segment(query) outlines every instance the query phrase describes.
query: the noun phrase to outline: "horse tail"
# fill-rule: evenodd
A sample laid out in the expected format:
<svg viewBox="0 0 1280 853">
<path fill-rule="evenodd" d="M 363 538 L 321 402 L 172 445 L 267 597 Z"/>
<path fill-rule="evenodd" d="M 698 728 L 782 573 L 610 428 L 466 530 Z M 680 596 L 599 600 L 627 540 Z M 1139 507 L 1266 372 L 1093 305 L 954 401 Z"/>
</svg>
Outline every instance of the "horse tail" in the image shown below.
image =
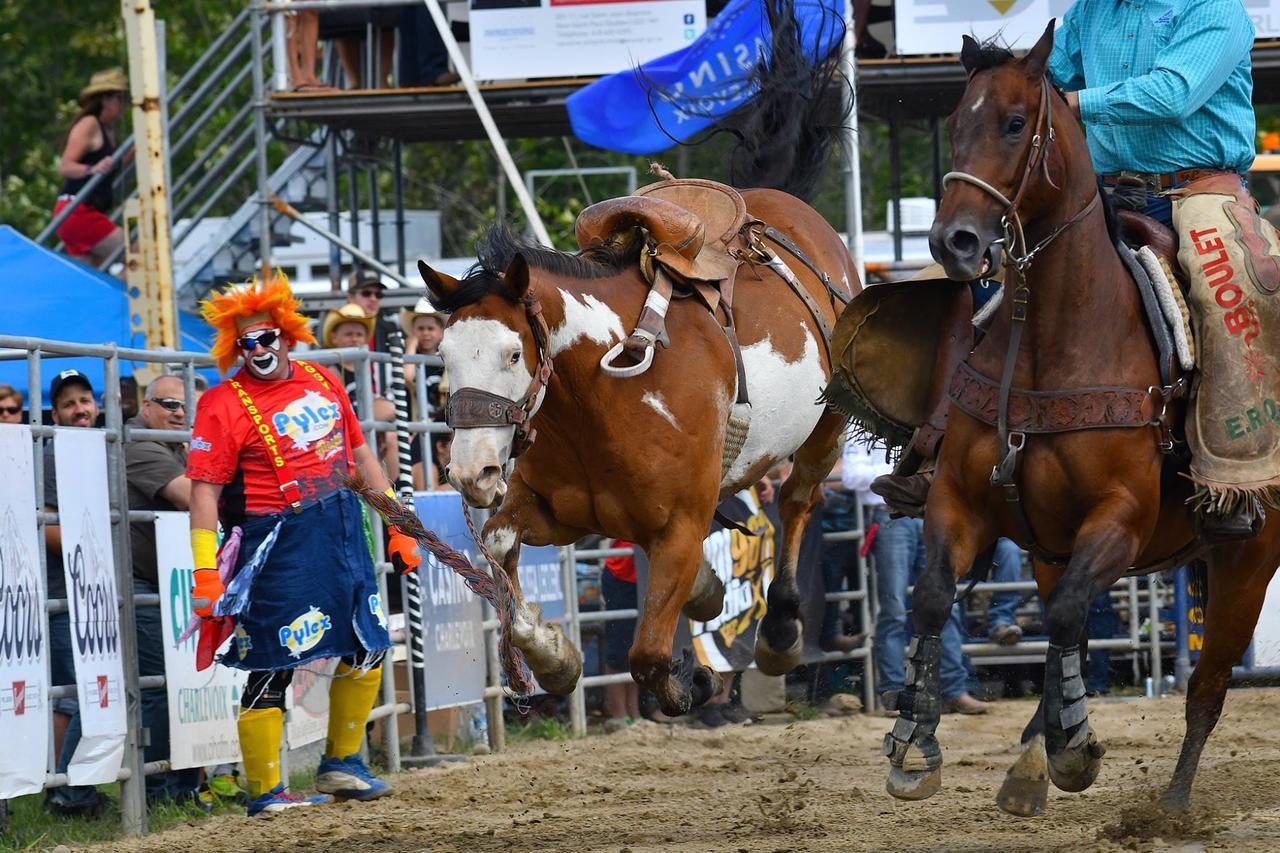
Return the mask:
<svg viewBox="0 0 1280 853">
<path fill-rule="evenodd" d="M 819 18 L 803 26 L 796 10 L 796 0 L 764 0 L 763 5 L 770 30 L 770 50 L 756 64 L 749 82 L 758 93 L 731 116 L 727 130 L 739 140 L 730 157 L 730 182 L 737 187 L 762 187 L 783 190 L 807 201 L 814 195 L 834 147 L 841 141 L 853 99 L 844 97 L 849 84 L 838 62 L 845 27 L 837 5 L 827 0 L 800 0 L 822 7 Z"/>
</svg>

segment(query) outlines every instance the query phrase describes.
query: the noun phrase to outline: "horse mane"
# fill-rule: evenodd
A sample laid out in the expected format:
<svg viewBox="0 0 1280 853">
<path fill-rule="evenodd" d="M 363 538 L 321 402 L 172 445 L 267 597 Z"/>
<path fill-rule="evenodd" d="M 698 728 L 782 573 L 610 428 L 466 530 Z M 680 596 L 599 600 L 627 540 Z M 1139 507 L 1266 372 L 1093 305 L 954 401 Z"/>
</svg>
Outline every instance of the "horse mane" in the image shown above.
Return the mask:
<svg viewBox="0 0 1280 853">
<path fill-rule="evenodd" d="M 985 40 L 980 41 L 976 55 L 970 57 L 968 69 L 971 74 L 980 71 L 1001 67 L 1013 61 L 1016 57 L 1003 38 L 1003 32 L 1001 31 Z"/>
<path fill-rule="evenodd" d="M 444 300 L 427 293 L 434 307 L 441 312 L 452 312 L 478 301 L 488 294 L 497 294 L 508 298 L 501 278 L 517 253 L 532 267 L 560 276 L 576 279 L 597 279 L 616 275 L 636 262 L 644 239 L 638 227 L 622 232 L 606 243 L 574 253 L 564 252 L 524 240 L 504 225 L 493 225 L 481 236 L 476 245 L 477 261 L 459 281 L 459 286 Z"/>
</svg>

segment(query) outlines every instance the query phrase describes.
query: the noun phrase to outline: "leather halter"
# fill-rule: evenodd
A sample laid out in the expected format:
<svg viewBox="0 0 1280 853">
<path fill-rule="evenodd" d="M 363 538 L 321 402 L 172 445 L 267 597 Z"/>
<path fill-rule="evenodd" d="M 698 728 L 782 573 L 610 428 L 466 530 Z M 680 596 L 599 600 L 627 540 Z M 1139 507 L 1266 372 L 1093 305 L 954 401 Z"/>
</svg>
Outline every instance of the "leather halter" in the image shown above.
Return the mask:
<svg viewBox="0 0 1280 853">
<path fill-rule="evenodd" d="M 549 352 L 550 333 L 538 295 L 530 291 L 521 301 L 534 338 L 537 362 L 535 373 L 525 393 L 516 401 L 476 388 L 464 387 L 450 393 L 446 406 L 446 423 L 452 429 L 515 426 L 515 431 L 510 458 L 515 458 L 525 451 L 536 439 L 536 430 L 531 427 L 530 420 L 539 402 L 540 394 L 548 384 L 553 372 L 553 362 Z"/>
</svg>

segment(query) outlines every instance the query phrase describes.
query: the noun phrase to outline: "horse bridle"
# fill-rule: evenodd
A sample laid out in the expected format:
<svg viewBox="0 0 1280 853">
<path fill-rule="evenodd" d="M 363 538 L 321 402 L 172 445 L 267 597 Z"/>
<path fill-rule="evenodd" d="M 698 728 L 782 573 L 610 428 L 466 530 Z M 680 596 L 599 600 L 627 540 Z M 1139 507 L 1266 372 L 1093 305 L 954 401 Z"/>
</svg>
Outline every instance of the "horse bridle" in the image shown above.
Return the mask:
<svg viewBox="0 0 1280 853">
<path fill-rule="evenodd" d="M 518 457 L 535 441 L 536 433 L 529 422 L 538 405 L 540 393 L 548 384 L 553 372 L 553 363 L 549 350 L 550 333 L 538 296 L 530 291 L 521 301 L 534 338 L 537 363 L 533 377 L 526 391 L 517 401 L 476 388 L 464 387 L 450 393 L 446 407 L 446 423 L 452 429 L 515 426 L 515 431 L 510 458 Z"/>
</svg>

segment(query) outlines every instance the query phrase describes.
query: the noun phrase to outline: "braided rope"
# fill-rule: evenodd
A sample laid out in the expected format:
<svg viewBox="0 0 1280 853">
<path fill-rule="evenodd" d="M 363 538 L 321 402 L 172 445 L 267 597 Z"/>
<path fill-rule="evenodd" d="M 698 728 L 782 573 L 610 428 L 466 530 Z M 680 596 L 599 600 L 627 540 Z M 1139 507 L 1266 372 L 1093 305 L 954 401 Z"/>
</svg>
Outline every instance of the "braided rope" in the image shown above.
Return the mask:
<svg viewBox="0 0 1280 853">
<path fill-rule="evenodd" d="M 394 526 L 414 539 L 441 563 L 462 577 L 467 587 L 490 603 L 498 614 L 501 627 L 500 654 L 509 689 L 518 696 L 529 696 L 532 692 L 531 674 L 524 660 L 523 653 L 512 643 L 510 627 L 515 604 L 513 590 L 507 585 L 505 574 L 474 530 L 469 512 L 465 512 L 467 525 L 481 552 L 495 569 L 493 575 L 475 567 L 466 555 L 452 548 L 424 526 L 416 514 L 407 510 L 396 501 L 373 489 L 358 475 L 349 475 L 344 478 L 345 485 L 366 500 L 382 517 L 387 524 Z"/>
</svg>

